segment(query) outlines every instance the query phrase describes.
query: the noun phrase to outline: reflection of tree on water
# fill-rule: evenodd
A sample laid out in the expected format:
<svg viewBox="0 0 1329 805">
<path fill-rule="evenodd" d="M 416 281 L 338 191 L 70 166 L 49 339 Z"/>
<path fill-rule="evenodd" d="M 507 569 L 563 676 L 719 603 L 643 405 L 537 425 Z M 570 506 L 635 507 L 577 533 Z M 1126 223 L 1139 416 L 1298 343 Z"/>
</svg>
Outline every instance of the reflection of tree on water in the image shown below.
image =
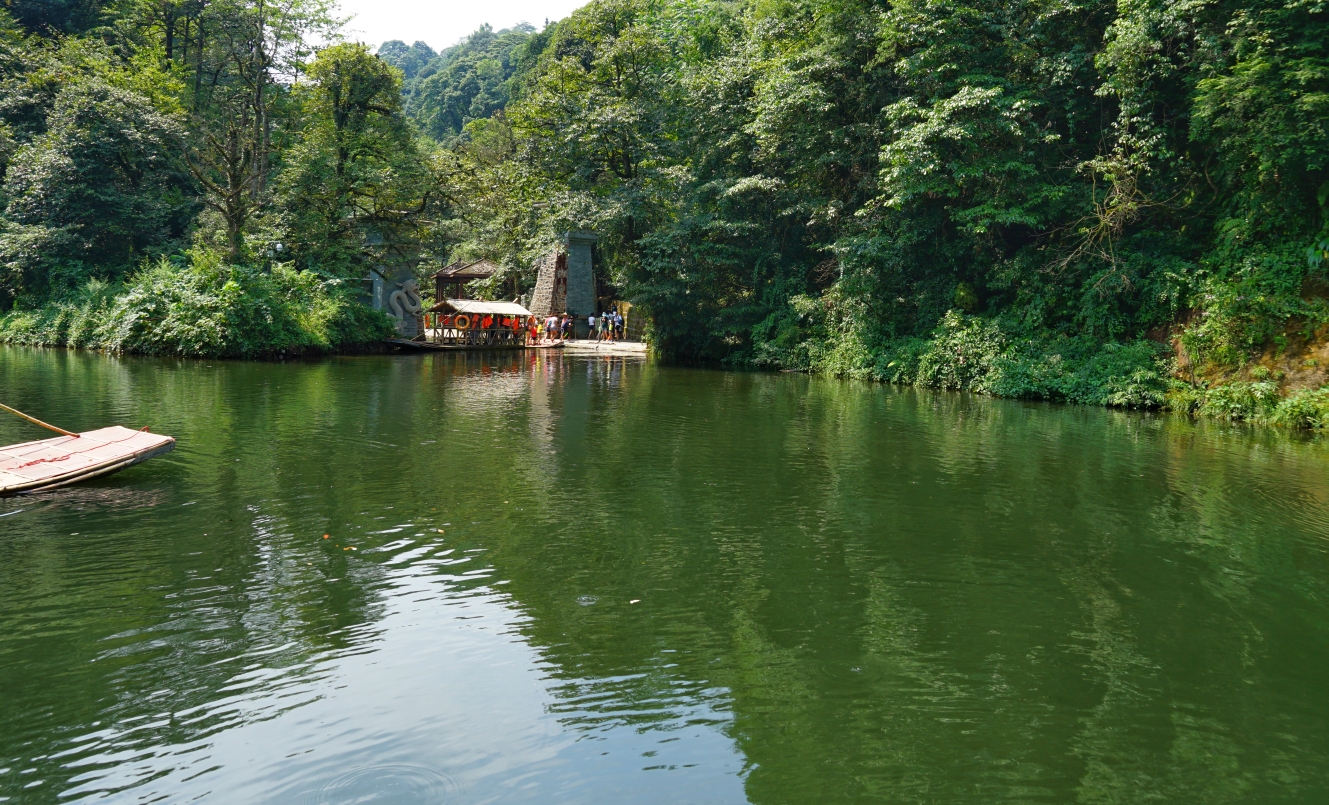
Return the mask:
<svg viewBox="0 0 1329 805">
<path fill-rule="evenodd" d="M 1045 406 L 1024 406 L 793 378 L 726 376 L 723 396 L 690 374 L 664 373 L 586 438 L 591 445 L 632 445 L 633 462 L 606 458 L 573 484 L 583 496 L 576 525 L 548 523 L 539 537 L 511 536 L 492 557 L 515 599 L 533 617 L 527 631 L 566 680 L 568 721 L 584 728 L 620 722 L 665 730 L 679 723 L 650 708 L 690 688 L 733 715 L 729 730 L 749 760 L 748 792 L 754 801 L 885 799 L 974 802 L 1009 796 L 1095 802 L 1186 799 L 1186 792 L 1206 792 L 1213 801 L 1233 800 L 1286 780 L 1289 767 L 1318 768 L 1327 748 L 1310 720 L 1289 712 L 1297 742 L 1282 738 L 1262 706 L 1248 712 L 1240 695 L 1249 665 L 1275 662 L 1253 637 L 1269 614 L 1253 599 L 1216 623 L 1213 593 L 1235 569 L 1223 549 L 1181 569 L 1192 600 L 1177 600 L 1178 554 L 1164 541 L 1186 529 L 1160 528 L 1156 514 L 1167 510 L 1194 524 L 1210 517 L 1198 503 L 1177 506 L 1178 488 L 1166 475 L 1166 444 L 1185 423 Z M 1271 560 L 1243 570 L 1286 584 L 1284 556 L 1295 547 L 1296 531 L 1284 527 Z M 1207 533 L 1229 547 L 1257 532 L 1229 519 Z M 595 612 L 575 604 L 581 592 L 618 605 Z M 1205 667 L 1186 666 L 1183 655 L 1199 650 Z M 639 596 L 640 610 L 620 603 Z"/>
<path fill-rule="evenodd" d="M 310 462 L 309 451 L 273 449 L 283 443 L 302 443 L 352 410 L 325 365 L 294 367 L 236 363 L 216 369 L 195 363 L 125 379 L 118 361 L 70 353 L 75 377 L 86 373 L 89 389 L 105 389 L 133 400 L 140 409 L 119 414 L 180 436 L 181 452 L 106 482 L 28 500 L 47 511 L 20 512 L 23 537 L 41 547 L 20 554 L 38 567 L 15 561 L 0 563 L 0 591 L 6 612 L 22 612 L 21 601 L 62 600 L 60 622 L 31 611 L 30 628 L 0 638 L 9 654 L 28 657 L 25 665 L 0 667 L 7 703 L 0 725 L 8 747 L 73 738 L 82 754 L 151 751 L 155 746 L 188 744 L 244 720 L 268 718 L 300 700 L 279 701 L 281 690 L 300 682 L 316 656 L 367 638 L 351 631 L 374 620 L 374 568 L 312 543 L 328 520 L 311 525 L 303 518 L 333 481 L 347 483 L 329 462 Z M 71 777 L 96 778 L 89 766 L 70 766 L 61 743 L 34 762 L 51 796 Z M 93 394 L 61 399 L 71 420 L 95 418 L 104 400 Z M 273 692 L 267 707 L 226 705 L 228 694 L 262 684 Z M 153 482 L 167 470 L 187 474 L 195 500 L 183 500 Z M 92 736 L 60 735 L 60 724 L 98 724 Z M 51 667 L 56 675 L 32 673 L 35 661 Z"/>
<path fill-rule="evenodd" d="M 79 615 L 70 621 L 50 622 L 32 611 L 33 628 L 0 636 L 0 650 L 29 658 L 23 666 L 0 666 L 7 704 L 0 719 L 6 750 L 26 744 L 24 765 L 35 765 L 52 795 L 76 774 L 96 787 L 94 767 L 69 767 L 66 740 L 73 738 L 81 755 L 122 757 L 124 753 L 190 745 L 235 725 L 269 718 L 306 700 L 321 660 L 374 643 L 387 577 L 382 566 L 346 549 L 356 542 L 361 550 L 391 538 L 373 533 L 408 526 L 432 506 L 402 505 L 401 478 L 435 479 L 435 456 L 418 450 L 421 442 L 438 441 L 438 398 L 421 385 L 420 366 L 378 359 L 340 359 L 307 364 L 201 363 L 109 359 L 81 353 L 62 353 L 56 375 L 69 374 L 106 393 L 54 398 L 64 407 L 55 418 L 78 422 L 106 416 L 107 397 L 131 401 L 116 416 L 177 435 L 177 452 L 99 485 L 62 490 L 60 498 L 32 497 L 10 523 L 24 524 L 23 560 L 0 563 L 0 594 L 7 612 L 24 612 L 23 600 L 59 600 Z M 61 724 L 99 724 L 92 739 L 52 728 Z M 432 488 L 405 497 L 412 503 L 445 499 Z M 32 670 L 36 659 L 59 672 L 56 682 Z M 160 773 L 164 759 L 142 763 L 142 775 Z M 133 781 L 128 769 L 117 772 L 120 785 Z M 192 501 L 166 489 L 186 490 Z"/>
<path fill-rule="evenodd" d="M 747 758 L 747 792 L 752 801 L 1196 801 L 1250 800 L 1276 784 L 1295 794 L 1320 787 L 1326 751 L 1318 714 L 1294 707 L 1315 700 L 1327 572 L 1301 541 L 1306 521 L 1324 513 L 1324 479 L 1295 443 L 1225 440 L 1223 451 L 1206 452 L 1202 429 L 1165 419 L 910 392 L 809 378 L 677 370 L 540 355 L 462 353 L 409 359 L 350 358 L 307 364 L 183 364 L 169 372 L 140 370 L 133 360 L 74 367 L 145 420 L 165 411 L 182 444 L 168 467 L 198 501 L 164 499 L 144 512 L 105 511 L 99 544 L 81 543 L 74 507 L 21 547 L 20 561 L 0 562 L 0 595 L 13 613 L 21 600 L 73 596 L 89 616 L 34 632 L 0 637 L 0 649 L 39 656 L 67 677 L 52 684 L 0 668 L 0 685 L 16 694 L 0 725 L 18 740 L 46 741 L 41 712 L 61 723 L 114 725 L 104 740 L 125 749 L 186 745 L 245 719 L 264 718 L 295 705 L 326 657 L 373 649 L 394 561 L 429 561 L 456 586 L 496 585 L 525 616 L 519 628 L 547 662 L 554 709 L 568 728 L 592 732 L 626 724 L 670 740 L 690 726 L 724 729 Z M 57 760 L 36 762 L 55 781 L 74 775 Z M 490 573 L 462 581 L 457 567 L 491 564 Z M 259 706 L 229 700 L 266 687 Z M 136 483 L 165 477 L 146 464 Z M 481 548 L 473 565 L 445 565 Z M 69 417 L 92 416 L 70 401 Z"/>
</svg>

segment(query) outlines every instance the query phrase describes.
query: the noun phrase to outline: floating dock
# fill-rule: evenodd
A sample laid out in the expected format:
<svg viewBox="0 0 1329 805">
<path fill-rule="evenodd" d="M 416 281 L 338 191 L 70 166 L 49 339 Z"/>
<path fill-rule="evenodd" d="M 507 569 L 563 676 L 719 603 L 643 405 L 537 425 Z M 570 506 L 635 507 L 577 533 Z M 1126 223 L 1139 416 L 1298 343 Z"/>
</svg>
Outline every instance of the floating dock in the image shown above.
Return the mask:
<svg viewBox="0 0 1329 805">
<path fill-rule="evenodd" d="M 452 344 L 402 339 L 386 339 L 387 344 L 404 350 L 427 351 L 455 351 L 524 350 L 562 350 L 564 354 L 582 356 L 646 356 L 650 350 L 644 342 L 572 340 L 533 344 Z"/>
<path fill-rule="evenodd" d="M 642 342 L 612 341 L 573 340 L 564 342 L 564 352 L 569 355 L 586 356 L 635 356 L 644 357 L 649 353 L 648 345 Z"/>
</svg>

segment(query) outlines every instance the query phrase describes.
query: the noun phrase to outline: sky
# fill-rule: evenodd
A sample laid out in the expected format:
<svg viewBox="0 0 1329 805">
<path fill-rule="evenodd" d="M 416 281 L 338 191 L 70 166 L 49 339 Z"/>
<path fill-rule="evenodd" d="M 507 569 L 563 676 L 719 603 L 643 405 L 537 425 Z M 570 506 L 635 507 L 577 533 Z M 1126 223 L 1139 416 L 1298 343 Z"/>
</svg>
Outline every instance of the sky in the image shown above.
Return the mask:
<svg viewBox="0 0 1329 805">
<path fill-rule="evenodd" d="M 398 39 L 410 44 L 418 40 L 424 41 L 435 50 L 454 44 L 486 22 L 498 30 L 526 21 L 540 29 L 546 20 L 555 21 L 565 17 L 587 0 L 433 0 L 338 0 L 343 16 L 354 15 L 346 29 L 347 38 L 362 41 L 376 49 L 384 41 Z"/>
</svg>

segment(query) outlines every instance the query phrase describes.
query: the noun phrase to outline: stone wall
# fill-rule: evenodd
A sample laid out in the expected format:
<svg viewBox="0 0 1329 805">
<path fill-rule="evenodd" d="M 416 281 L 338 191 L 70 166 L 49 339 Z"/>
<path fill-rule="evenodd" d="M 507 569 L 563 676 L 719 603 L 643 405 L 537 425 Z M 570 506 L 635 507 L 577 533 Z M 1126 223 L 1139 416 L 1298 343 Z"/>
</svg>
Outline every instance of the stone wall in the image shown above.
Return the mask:
<svg viewBox="0 0 1329 805">
<path fill-rule="evenodd" d="M 559 250 L 554 250 L 537 260 L 537 282 L 528 309 L 538 317 L 544 318 L 550 315 L 561 315 L 567 311 L 568 265 L 568 255 Z"/>
<path fill-rule="evenodd" d="M 597 238 L 592 232 L 574 231 L 566 234 L 562 247 L 554 250 L 539 259 L 536 264 L 537 282 L 528 308 L 539 318 L 567 313 L 581 319 L 596 311 L 594 278 L 592 260 L 592 250 Z"/>
</svg>

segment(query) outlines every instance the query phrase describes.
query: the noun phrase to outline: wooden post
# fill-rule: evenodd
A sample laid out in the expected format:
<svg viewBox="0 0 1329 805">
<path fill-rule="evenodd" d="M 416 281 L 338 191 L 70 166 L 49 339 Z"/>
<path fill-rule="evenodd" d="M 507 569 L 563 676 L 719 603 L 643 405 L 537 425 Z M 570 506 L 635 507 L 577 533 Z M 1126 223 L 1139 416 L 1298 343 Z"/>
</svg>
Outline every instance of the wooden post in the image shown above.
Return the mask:
<svg viewBox="0 0 1329 805">
<path fill-rule="evenodd" d="M 39 426 L 66 436 L 78 438 L 79 434 L 68 431 L 41 421 L 22 412 L 2 404 L 0 404 L 0 408 L 16 415 L 30 422 Z"/>
</svg>

